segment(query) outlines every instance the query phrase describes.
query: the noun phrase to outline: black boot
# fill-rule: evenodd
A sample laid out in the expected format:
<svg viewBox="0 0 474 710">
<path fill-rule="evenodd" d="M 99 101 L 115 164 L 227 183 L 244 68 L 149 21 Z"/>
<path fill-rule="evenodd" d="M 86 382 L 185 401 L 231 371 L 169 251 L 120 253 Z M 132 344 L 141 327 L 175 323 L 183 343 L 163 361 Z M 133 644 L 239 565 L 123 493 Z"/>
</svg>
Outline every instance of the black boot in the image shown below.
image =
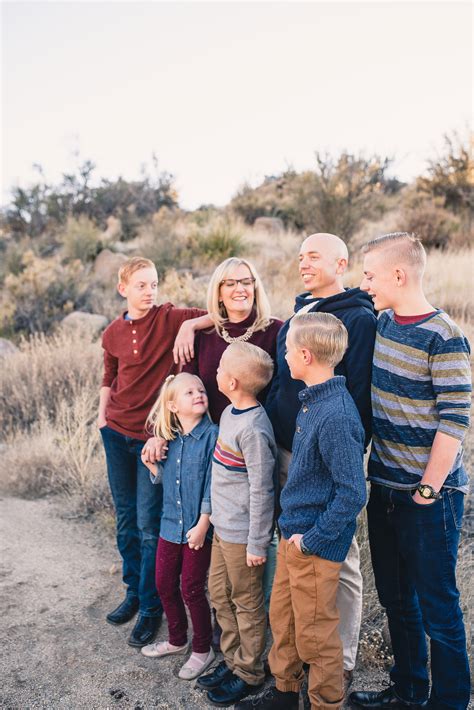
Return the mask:
<svg viewBox="0 0 474 710">
<path fill-rule="evenodd" d="M 142 647 L 151 643 L 155 638 L 162 620 L 162 615 L 152 617 L 139 615 L 138 619 L 127 642 L 130 645 L 134 647 Z"/>
<path fill-rule="evenodd" d="M 276 687 L 271 687 L 262 695 L 255 698 L 250 698 L 234 705 L 234 710 L 253 710 L 254 708 L 260 710 L 298 710 L 299 698 L 299 693 L 290 691 L 286 692 L 279 691 Z"/>
<path fill-rule="evenodd" d="M 127 596 L 123 602 L 115 609 L 106 616 L 106 621 L 113 625 L 120 625 L 128 622 L 134 617 L 138 610 L 139 602 L 137 597 L 129 597 Z"/>
<path fill-rule="evenodd" d="M 427 707 L 428 701 L 419 704 L 411 703 L 407 703 L 399 699 L 395 693 L 393 685 L 379 692 L 375 691 L 360 691 L 352 692 L 349 696 L 349 703 L 354 707 L 359 708 L 363 708 L 367 710 L 421 710 Z"/>
</svg>

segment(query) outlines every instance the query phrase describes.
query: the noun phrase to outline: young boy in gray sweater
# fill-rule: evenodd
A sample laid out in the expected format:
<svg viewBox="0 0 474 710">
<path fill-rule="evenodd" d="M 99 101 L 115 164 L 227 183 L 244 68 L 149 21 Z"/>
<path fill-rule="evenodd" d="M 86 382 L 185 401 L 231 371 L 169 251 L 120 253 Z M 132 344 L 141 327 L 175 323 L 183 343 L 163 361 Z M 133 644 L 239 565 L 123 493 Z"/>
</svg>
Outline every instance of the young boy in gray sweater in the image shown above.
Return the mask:
<svg viewBox="0 0 474 710">
<path fill-rule="evenodd" d="M 233 342 L 226 350 L 221 358 L 217 374 L 218 387 L 232 402 L 224 411 L 220 420 L 219 435 L 213 459 L 211 491 L 212 520 L 214 532 L 209 580 L 210 597 L 222 630 L 221 647 L 224 659 L 213 672 L 198 679 L 198 686 L 208 691 L 207 696 L 211 703 L 220 706 L 232 705 L 248 695 L 259 691 L 264 681 L 262 655 L 265 646 L 266 620 L 262 582 L 265 561 L 274 526 L 275 494 L 274 482 L 277 452 L 272 426 L 263 408 L 256 399 L 257 395 L 270 381 L 273 371 L 272 358 L 259 347 L 245 342 Z"/>
</svg>

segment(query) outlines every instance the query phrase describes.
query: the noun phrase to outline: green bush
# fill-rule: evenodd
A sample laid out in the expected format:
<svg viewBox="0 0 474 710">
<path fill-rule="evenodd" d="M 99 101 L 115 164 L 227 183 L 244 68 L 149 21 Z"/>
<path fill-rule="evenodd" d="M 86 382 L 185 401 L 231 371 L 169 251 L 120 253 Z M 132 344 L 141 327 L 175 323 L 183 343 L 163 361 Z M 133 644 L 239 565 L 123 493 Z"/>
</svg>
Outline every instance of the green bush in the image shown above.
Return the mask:
<svg viewBox="0 0 474 710">
<path fill-rule="evenodd" d="M 63 252 L 64 256 L 68 261 L 77 259 L 84 264 L 93 261 L 101 249 L 101 234 L 99 230 L 89 218 L 84 216 L 76 218 L 72 217 L 68 218 L 66 226 L 59 236 L 59 240 L 63 246 Z"/>
<path fill-rule="evenodd" d="M 450 242 L 454 241 L 457 234 L 460 228 L 460 221 L 452 213 L 440 206 L 434 201 L 430 199 L 419 199 L 414 201 L 402 210 L 400 222 L 397 230 L 402 231 L 414 232 L 422 241 L 426 248 L 446 248 Z"/>
<path fill-rule="evenodd" d="M 218 263 L 227 258 L 237 256 L 242 253 L 243 247 L 242 235 L 229 219 L 218 219 L 210 225 L 209 229 L 198 232 L 194 237 L 196 241 L 195 259 L 199 261 L 201 256 L 206 262 Z"/>
<path fill-rule="evenodd" d="M 5 279 L 0 302 L 0 321 L 3 334 L 46 332 L 56 322 L 73 310 L 86 308 L 88 301 L 88 287 L 83 266 L 77 259 L 63 266 L 57 258 L 41 259 L 29 251 L 24 254 L 22 261 L 22 270 L 17 274 L 9 274 Z"/>
<path fill-rule="evenodd" d="M 386 173 L 391 160 L 374 155 L 367 158 L 343 152 L 336 158 L 316 152 L 316 170 L 299 173 L 289 170 L 279 176 L 266 178 L 262 184 L 254 190 L 245 185 L 231 202 L 232 209 L 247 222 L 252 224 L 260 216 L 280 217 L 287 227 L 308 232 L 323 231 L 336 233 L 349 240 L 363 221 L 379 217 L 386 209 L 388 196 L 399 190 L 402 185 L 397 179 L 387 177 Z"/>
</svg>

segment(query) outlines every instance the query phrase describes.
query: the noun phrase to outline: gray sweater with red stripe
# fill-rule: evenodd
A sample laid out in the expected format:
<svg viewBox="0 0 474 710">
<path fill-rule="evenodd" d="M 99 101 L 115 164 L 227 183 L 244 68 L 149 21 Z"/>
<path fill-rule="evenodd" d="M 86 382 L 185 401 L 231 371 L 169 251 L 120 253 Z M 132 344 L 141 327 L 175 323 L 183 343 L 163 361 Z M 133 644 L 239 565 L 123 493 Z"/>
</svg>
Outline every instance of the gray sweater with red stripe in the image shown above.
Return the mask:
<svg viewBox="0 0 474 710">
<path fill-rule="evenodd" d="M 265 411 L 261 405 L 245 410 L 236 410 L 230 404 L 224 411 L 220 419 L 219 434 L 213 458 L 211 485 L 211 503 L 212 511 L 211 520 L 217 534 L 223 541 L 247 545 L 247 553 L 266 557 L 266 551 L 272 536 L 274 524 L 275 496 L 275 481 L 277 450 L 272 427 Z"/>
</svg>

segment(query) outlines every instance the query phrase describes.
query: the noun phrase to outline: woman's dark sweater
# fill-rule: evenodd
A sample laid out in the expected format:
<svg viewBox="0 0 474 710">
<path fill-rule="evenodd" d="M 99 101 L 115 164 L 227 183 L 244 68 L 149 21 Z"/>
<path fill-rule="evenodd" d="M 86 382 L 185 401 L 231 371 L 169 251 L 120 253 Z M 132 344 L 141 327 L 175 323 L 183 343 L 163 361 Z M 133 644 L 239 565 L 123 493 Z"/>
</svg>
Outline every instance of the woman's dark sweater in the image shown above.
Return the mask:
<svg viewBox="0 0 474 710">
<path fill-rule="evenodd" d="M 214 329 L 197 332 L 194 345 L 195 355 L 193 360 L 183 367 L 183 371 L 198 375 L 204 383 L 209 399 L 209 411 L 213 421 L 218 424 L 222 413 L 229 404 L 229 400 L 217 389 L 216 374 L 220 359 L 228 344 Z M 272 358 L 276 366 L 276 343 L 278 333 L 282 325 L 282 321 L 273 318 L 266 330 L 255 331 L 248 342 L 265 350 Z M 255 320 L 254 310 L 245 320 L 238 323 L 228 322 L 225 327 L 231 337 L 242 336 Z M 270 388 L 271 382 L 258 396 L 259 401 L 264 404 L 268 392 Z"/>
</svg>

